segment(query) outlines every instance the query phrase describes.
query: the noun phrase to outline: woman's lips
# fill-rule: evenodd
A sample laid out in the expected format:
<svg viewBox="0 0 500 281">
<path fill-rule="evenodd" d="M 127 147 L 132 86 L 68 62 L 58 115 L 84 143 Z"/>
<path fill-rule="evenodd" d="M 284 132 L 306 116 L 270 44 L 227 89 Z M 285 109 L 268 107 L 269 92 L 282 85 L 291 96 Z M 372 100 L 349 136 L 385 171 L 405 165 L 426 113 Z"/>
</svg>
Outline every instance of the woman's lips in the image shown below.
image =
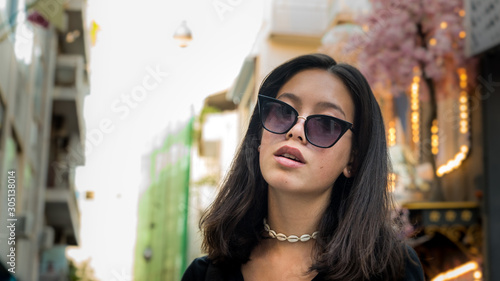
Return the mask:
<svg viewBox="0 0 500 281">
<path fill-rule="evenodd" d="M 290 168 L 296 168 L 301 167 L 305 165 L 304 163 L 293 160 L 282 156 L 279 156 L 275 155 L 274 157 L 277 162 L 283 166 Z"/>
<path fill-rule="evenodd" d="M 294 168 L 303 166 L 306 162 L 299 149 L 293 147 L 287 146 L 283 146 L 274 153 L 274 156 L 277 162 L 284 166 Z"/>
</svg>

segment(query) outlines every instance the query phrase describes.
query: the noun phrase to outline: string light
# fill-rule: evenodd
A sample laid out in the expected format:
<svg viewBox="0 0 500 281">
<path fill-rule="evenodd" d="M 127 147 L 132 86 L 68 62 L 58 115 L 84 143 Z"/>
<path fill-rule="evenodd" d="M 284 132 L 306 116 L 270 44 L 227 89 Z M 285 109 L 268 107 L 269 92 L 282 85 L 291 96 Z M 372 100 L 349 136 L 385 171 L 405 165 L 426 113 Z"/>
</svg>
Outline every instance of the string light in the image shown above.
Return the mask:
<svg viewBox="0 0 500 281">
<path fill-rule="evenodd" d="M 463 39 L 466 37 L 466 32 L 464 31 L 460 31 L 459 36 L 462 40 Z"/>
<path fill-rule="evenodd" d="M 461 89 L 459 99 L 459 130 L 462 135 L 469 134 L 469 109 L 467 93 L 466 89 L 467 87 L 467 74 L 465 68 L 459 68 L 457 71 L 460 80 L 459 84 Z M 440 177 L 456 169 L 460 166 L 462 162 L 467 156 L 470 148 L 466 145 L 462 145 L 459 152 L 455 154 L 454 158 L 450 160 L 445 164 L 437 168 L 436 175 Z M 434 145 L 434 139 L 432 139 L 432 145 Z M 434 155 L 434 146 L 432 146 L 433 151 L 432 152 Z"/>
<path fill-rule="evenodd" d="M 388 190 L 389 192 L 393 192 L 395 191 L 396 183 L 396 179 L 397 177 L 395 173 L 389 173 L 388 178 Z"/>
<path fill-rule="evenodd" d="M 439 144 L 438 127 L 438 123 L 437 119 L 434 119 L 432 123 L 431 132 L 431 147 L 432 154 L 437 155 L 439 150 Z"/>
<path fill-rule="evenodd" d="M 478 268 L 478 264 L 472 261 L 467 263 L 448 271 L 440 274 L 432 279 L 431 281 L 445 281 L 454 279 Z"/>
<path fill-rule="evenodd" d="M 396 122 L 392 121 L 390 123 L 389 121 L 388 138 L 388 146 L 394 146 L 396 143 L 396 132 L 395 123 Z"/>
<path fill-rule="evenodd" d="M 419 89 L 420 77 L 416 75 L 413 77 L 413 81 L 411 85 L 411 117 L 412 139 L 414 143 L 414 144 L 418 144 L 420 141 L 420 117 L 419 106 L 420 108 L 419 99 Z"/>
<path fill-rule="evenodd" d="M 468 101 L 466 88 L 467 86 L 467 77 L 466 70 L 463 68 L 459 68 L 458 71 L 459 76 L 460 80 L 460 86 L 461 90 L 459 100 L 460 117 L 459 121 L 460 127 L 460 133 L 465 134 L 469 133 L 469 119 L 468 121 L 469 114 Z"/>
<path fill-rule="evenodd" d="M 437 170 L 436 174 L 440 177 L 458 168 L 466 157 L 468 153 L 469 149 L 467 146 L 463 145 L 462 147 L 461 145 L 461 151 L 456 154 L 454 158 L 450 160 L 445 164 L 440 166 Z"/>
<path fill-rule="evenodd" d="M 443 21 L 443 23 L 442 21 L 440 25 L 441 29 L 446 29 L 447 27 L 447 22 Z"/>
<path fill-rule="evenodd" d="M 436 45 L 437 41 L 435 38 L 431 38 L 429 42 L 430 45 L 432 46 Z"/>
</svg>

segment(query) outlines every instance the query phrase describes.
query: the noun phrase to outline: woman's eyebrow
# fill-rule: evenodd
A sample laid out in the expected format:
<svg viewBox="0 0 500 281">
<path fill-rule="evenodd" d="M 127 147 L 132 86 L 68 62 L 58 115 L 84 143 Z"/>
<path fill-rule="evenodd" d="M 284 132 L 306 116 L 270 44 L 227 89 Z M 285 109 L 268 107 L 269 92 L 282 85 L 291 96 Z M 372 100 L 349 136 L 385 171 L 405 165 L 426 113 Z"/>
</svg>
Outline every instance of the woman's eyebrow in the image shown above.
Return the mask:
<svg viewBox="0 0 500 281">
<path fill-rule="evenodd" d="M 317 105 L 317 107 L 323 109 L 332 108 L 337 111 L 341 113 L 344 117 L 346 117 L 345 113 L 340 106 L 334 103 L 328 102 L 319 102 Z"/>
<path fill-rule="evenodd" d="M 335 110 L 342 114 L 345 119 L 346 115 L 345 113 L 340 106 L 334 103 L 328 102 L 322 101 L 324 102 L 319 102 L 315 107 L 321 110 L 322 109 L 328 109 L 330 108 Z M 284 93 L 279 96 L 279 99 L 285 98 L 289 99 L 293 102 L 299 106 L 303 103 L 299 97 L 292 93 Z"/>
<path fill-rule="evenodd" d="M 284 93 L 280 95 L 278 99 L 284 98 L 288 98 L 289 99 L 293 102 L 299 105 L 301 105 L 302 104 L 301 99 L 294 94 L 292 93 Z"/>
</svg>

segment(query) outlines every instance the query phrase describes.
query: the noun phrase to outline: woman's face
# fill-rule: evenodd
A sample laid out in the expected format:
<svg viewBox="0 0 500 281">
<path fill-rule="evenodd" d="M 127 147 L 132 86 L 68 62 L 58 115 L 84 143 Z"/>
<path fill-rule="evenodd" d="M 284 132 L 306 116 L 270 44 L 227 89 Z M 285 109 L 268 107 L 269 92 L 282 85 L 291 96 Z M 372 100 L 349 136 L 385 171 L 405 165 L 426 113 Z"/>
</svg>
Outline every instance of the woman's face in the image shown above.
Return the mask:
<svg viewBox="0 0 500 281">
<path fill-rule="evenodd" d="M 304 129 L 304 119 L 299 118 L 296 124 L 286 134 L 275 134 L 263 129 L 259 158 L 262 175 L 271 188 L 305 194 L 321 194 L 330 190 L 339 175 L 343 172 L 346 177 L 350 177 L 348 166 L 351 160 L 352 138 L 352 131 L 348 130 L 338 141 L 335 145 L 329 148 L 322 148 L 314 146 L 306 140 Z M 296 109 L 300 116 L 306 117 L 315 114 L 329 115 L 353 123 L 354 117 L 354 104 L 348 91 L 340 79 L 325 70 L 313 69 L 299 72 L 283 85 L 279 91 L 276 98 L 287 103 Z M 292 154 L 294 158 L 300 158 L 300 162 L 289 158 Z"/>
</svg>

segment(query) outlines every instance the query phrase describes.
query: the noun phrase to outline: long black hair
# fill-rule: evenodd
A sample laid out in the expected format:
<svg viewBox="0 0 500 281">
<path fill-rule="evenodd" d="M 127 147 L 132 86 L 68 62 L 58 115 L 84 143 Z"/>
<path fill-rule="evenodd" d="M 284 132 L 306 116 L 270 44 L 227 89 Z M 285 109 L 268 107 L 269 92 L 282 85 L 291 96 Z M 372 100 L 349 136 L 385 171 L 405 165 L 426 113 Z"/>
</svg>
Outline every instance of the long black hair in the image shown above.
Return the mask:
<svg viewBox="0 0 500 281">
<path fill-rule="evenodd" d="M 351 165 L 353 177 L 347 179 L 342 173 L 334 184 L 330 202 L 320 220 L 318 228 L 319 232 L 314 253 L 313 264 L 310 270 L 315 270 L 327 280 L 397 280 L 402 277 L 404 265 L 404 248 L 390 219 L 389 212 L 392 202 L 387 190 L 387 181 L 389 164 L 384 126 L 380 109 L 368 83 L 362 74 L 355 68 L 346 64 L 338 64 L 329 56 L 321 54 L 311 54 L 295 58 L 275 68 L 264 80 L 259 90 L 259 94 L 274 97 L 285 83 L 298 72 L 309 69 L 322 69 L 331 73 L 342 81 L 348 90 L 353 101 L 355 110 L 353 144 L 354 161 Z M 220 190 L 215 200 L 200 220 L 200 226 L 203 232 L 203 248 L 214 263 L 223 266 L 233 266 L 248 262 L 251 251 L 263 238 L 263 218 L 267 216 L 268 186 L 262 176 L 259 165 L 258 147 L 261 139 L 262 129 L 257 107 L 253 111 L 247 131 L 238 150 L 228 173 L 221 184 Z"/>
</svg>

